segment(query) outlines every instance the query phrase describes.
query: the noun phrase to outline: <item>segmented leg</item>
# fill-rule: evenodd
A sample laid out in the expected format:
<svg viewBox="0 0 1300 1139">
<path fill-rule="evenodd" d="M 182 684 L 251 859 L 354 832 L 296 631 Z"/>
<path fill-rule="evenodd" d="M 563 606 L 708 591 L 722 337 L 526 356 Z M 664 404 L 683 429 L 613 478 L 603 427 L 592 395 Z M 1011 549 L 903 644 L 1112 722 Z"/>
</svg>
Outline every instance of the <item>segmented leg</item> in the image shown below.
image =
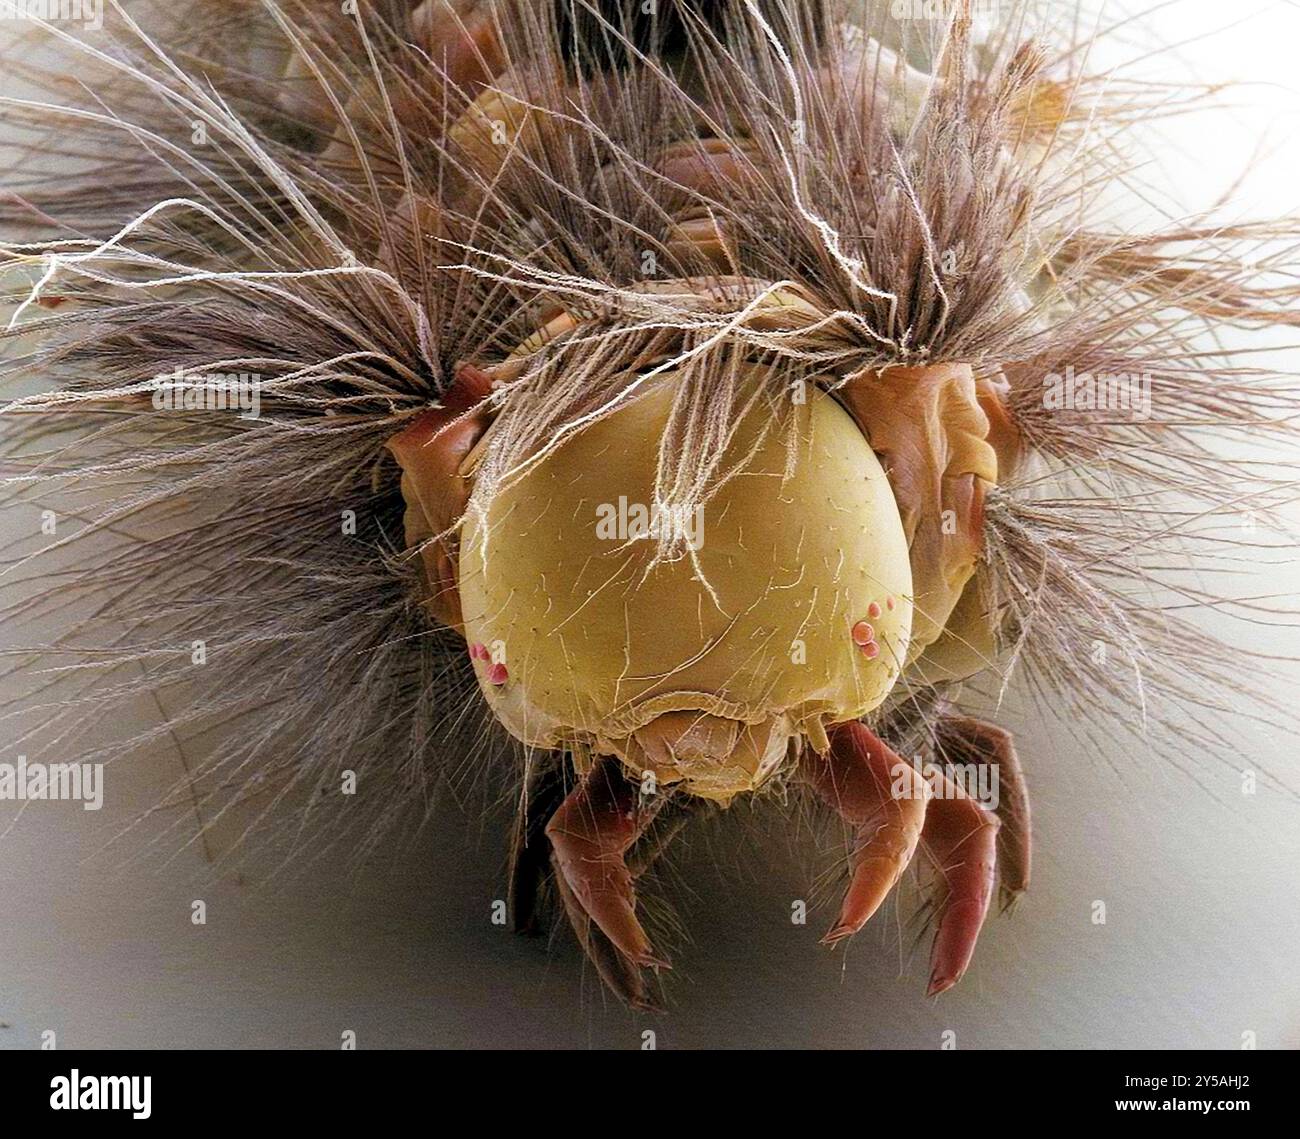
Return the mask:
<svg viewBox="0 0 1300 1139">
<path fill-rule="evenodd" d="M 952 715 L 941 719 L 938 730 L 938 743 L 944 758 L 951 764 L 991 765 L 997 774 L 998 799 L 995 811 L 1002 825 L 998 839 L 998 867 L 1002 908 L 1005 913 L 1030 885 L 1032 839 L 1031 810 L 1025 778 L 1010 734 L 1000 727 L 974 718 Z"/>
<path fill-rule="evenodd" d="M 644 970 L 622 954 L 585 912 L 561 875 L 556 875 L 557 887 L 571 925 L 585 953 L 592 962 L 605 985 L 629 1006 L 642 1011 L 662 1011 L 662 1006 L 648 993 Z M 628 853 L 626 861 L 634 882 L 652 868 L 676 836 L 698 812 L 700 802 L 673 798 L 657 815 L 654 826 Z"/>
<path fill-rule="evenodd" d="M 582 782 L 564 801 L 544 830 L 552 844 L 556 872 L 580 909 L 633 965 L 666 969 L 669 965 L 655 956 L 635 912 L 634 880 L 623 856 L 642 833 L 665 800 L 656 795 L 649 805 L 641 804 L 639 787 L 627 779 L 617 758 L 604 756 L 598 758 Z"/>
<path fill-rule="evenodd" d="M 911 861 L 926 818 L 928 790 L 920 774 L 859 722 L 834 727 L 829 733 L 830 749 L 824 757 L 807 748 L 801 758 L 801 771 L 819 795 L 855 829 L 857 844 L 852 862 L 852 877 L 836 923 L 822 941 L 830 946 L 861 929 L 892 890 Z"/>
<path fill-rule="evenodd" d="M 969 964 L 991 900 L 996 871 L 998 818 L 948 778 L 935 772 L 922 835 L 922 846 L 943 879 L 943 893 L 939 901 L 938 922 L 931 953 L 931 973 L 928 996 L 944 992 L 959 981 Z"/>
<path fill-rule="evenodd" d="M 853 875 L 836 924 L 823 940 L 830 945 L 860 930 L 895 886 L 920 843 L 942 878 L 937 927 L 931 952 L 930 996 L 950 989 L 966 971 L 989 906 L 996 869 L 998 818 L 935 768 L 923 775 L 859 722 L 836 726 L 829 734 L 831 746 L 825 757 L 808 750 L 801 759 L 801 770 L 818 794 L 855 828 L 858 844 L 853 860 Z"/>
<path fill-rule="evenodd" d="M 584 953 L 594 966 L 606 987 L 632 1008 L 643 1011 L 662 1011 L 662 1007 L 648 992 L 643 968 L 624 955 L 593 921 L 562 874 L 556 874 L 556 886 L 570 924 Z"/>
<path fill-rule="evenodd" d="M 532 936 L 543 931 L 542 904 L 544 886 L 552 871 L 551 846 L 546 834 L 546 825 L 564 802 L 569 790 L 571 772 L 565 763 L 547 762 L 537 765 L 529 777 L 522 809 L 517 814 L 511 852 L 509 903 L 515 932 Z M 633 1008 L 658 1012 L 660 1007 L 647 991 L 642 968 L 624 956 L 587 913 L 562 874 L 556 874 L 555 888 L 579 943 L 608 988 Z M 641 812 L 647 821 L 655 820 L 627 852 L 626 863 L 633 883 L 652 868 L 676 836 L 699 810 L 699 802 L 669 798 L 664 809 Z"/>
</svg>

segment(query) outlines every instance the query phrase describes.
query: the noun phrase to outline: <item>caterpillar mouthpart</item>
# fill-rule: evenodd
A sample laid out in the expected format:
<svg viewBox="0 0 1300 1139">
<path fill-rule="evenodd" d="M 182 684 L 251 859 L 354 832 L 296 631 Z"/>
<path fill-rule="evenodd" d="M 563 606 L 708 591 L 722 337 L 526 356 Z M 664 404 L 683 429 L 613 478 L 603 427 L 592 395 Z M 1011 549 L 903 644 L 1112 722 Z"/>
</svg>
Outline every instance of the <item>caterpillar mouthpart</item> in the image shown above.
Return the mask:
<svg viewBox="0 0 1300 1139">
<path fill-rule="evenodd" d="M 680 784 L 690 795 L 727 804 L 736 794 L 757 790 L 777 769 L 790 752 L 798 733 L 789 716 L 776 715 L 753 725 L 734 719 L 692 709 L 663 713 L 614 746 L 616 753 L 645 786 L 648 775 L 653 781 L 650 786 Z"/>
</svg>

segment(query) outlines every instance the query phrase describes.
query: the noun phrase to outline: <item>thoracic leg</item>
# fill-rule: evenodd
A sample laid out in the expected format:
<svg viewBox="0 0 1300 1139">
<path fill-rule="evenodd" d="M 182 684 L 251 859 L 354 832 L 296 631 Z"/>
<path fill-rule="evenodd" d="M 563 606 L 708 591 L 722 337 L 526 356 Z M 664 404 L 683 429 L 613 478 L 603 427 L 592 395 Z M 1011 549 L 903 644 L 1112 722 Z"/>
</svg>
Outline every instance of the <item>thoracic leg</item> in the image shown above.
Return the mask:
<svg viewBox="0 0 1300 1139">
<path fill-rule="evenodd" d="M 585 952 L 608 988 L 633 1008 L 650 1011 L 662 1011 L 661 1007 L 648 993 L 643 969 L 629 961 L 583 911 L 561 875 L 556 875 L 557 887 L 571 924 Z M 678 798 L 670 800 L 659 812 L 653 825 L 628 853 L 626 861 L 634 882 L 651 869 L 673 840 L 698 811 L 699 801 Z"/>
<path fill-rule="evenodd" d="M 667 967 L 667 963 L 656 958 L 636 914 L 633 878 L 623 856 L 652 820 L 664 798 L 657 796 L 647 805 L 642 805 L 639 787 L 627 779 L 617 758 L 600 756 L 578 787 L 567 797 L 544 829 L 553 847 L 553 858 L 563 895 L 566 891 L 578 907 L 634 966 Z"/>
<path fill-rule="evenodd" d="M 660 1006 L 650 997 L 646 987 L 643 969 L 623 954 L 592 920 L 562 874 L 556 874 L 556 886 L 571 927 L 584 953 L 592 963 L 605 986 L 632 1008 L 640 1010 L 659 1011 Z"/>
<path fill-rule="evenodd" d="M 942 993 L 956 984 L 969 965 L 991 899 L 996 871 L 998 818 L 949 779 L 940 775 L 928 806 L 921 844 L 942 878 L 944 892 L 939 903 L 938 922 L 931 953 L 931 976 L 927 995 Z"/>
<path fill-rule="evenodd" d="M 571 786 L 571 768 L 557 758 L 540 762 L 528 777 L 523 803 L 516 820 L 511 853 L 510 880 L 510 906 L 515 932 L 531 935 L 543 931 L 541 908 L 543 887 L 553 868 L 551 846 L 545 827 L 567 797 Z M 624 956 L 588 915 L 562 874 L 556 874 L 554 886 L 579 943 L 609 989 L 634 1008 L 654 1010 L 659 1007 L 647 992 L 642 969 Z M 633 882 L 651 869 L 679 832 L 698 812 L 699 802 L 672 797 L 657 814 L 653 808 L 642 812 L 646 819 L 655 820 L 627 852 L 626 863 Z"/>
<path fill-rule="evenodd" d="M 942 878 L 937 927 L 931 954 L 930 996 L 945 991 L 959 980 L 968 966 L 990 902 L 996 869 L 998 818 L 936 769 L 927 778 L 860 723 L 838 725 L 829 734 L 831 746 L 825 757 L 808 750 L 801 759 L 801 771 L 820 796 L 855 828 L 857 840 L 851 881 L 836 924 L 823 941 L 832 944 L 860 930 L 899 881 L 919 842 Z"/>
<path fill-rule="evenodd" d="M 951 764 L 975 764 L 992 766 L 997 774 L 998 796 L 996 814 L 1002 824 L 998 839 L 999 875 L 1002 909 L 1007 910 L 1029 886 L 1031 866 L 1031 810 L 1024 774 L 1016 753 L 1012 736 L 1002 728 L 977 719 L 961 716 L 947 716 L 939 723 L 938 744 L 944 759 Z"/>
<path fill-rule="evenodd" d="M 927 811 L 927 788 L 919 773 L 859 722 L 837 725 L 829 734 L 831 747 L 825 757 L 806 749 L 801 760 L 801 771 L 819 795 L 855 829 L 857 843 L 852 864 L 852 878 L 835 925 L 822 941 L 830 945 L 860 930 L 892 890 L 910 862 L 920 838 Z"/>
</svg>

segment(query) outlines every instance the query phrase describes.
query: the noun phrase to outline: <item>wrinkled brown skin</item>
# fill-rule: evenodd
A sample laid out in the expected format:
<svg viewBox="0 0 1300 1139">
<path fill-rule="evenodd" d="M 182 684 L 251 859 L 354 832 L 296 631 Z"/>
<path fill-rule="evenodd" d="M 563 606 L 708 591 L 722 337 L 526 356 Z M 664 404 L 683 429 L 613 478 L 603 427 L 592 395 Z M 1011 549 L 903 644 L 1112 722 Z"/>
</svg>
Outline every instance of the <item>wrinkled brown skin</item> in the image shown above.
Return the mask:
<svg viewBox="0 0 1300 1139">
<path fill-rule="evenodd" d="M 422 413 L 405 429 L 387 443 L 402 469 L 402 491 L 407 504 L 405 522 L 407 547 L 420 549 L 428 590 L 426 604 L 431 614 L 441 623 L 463 633 L 463 621 L 457 585 L 454 544 L 449 532 L 466 511 L 471 491 L 470 481 L 461 473 L 462 466 L 490 422 L 484 412 L 473 410 L 491 390 L 492 377 L 471 365 L 462 365 L 439 407 Z"/>
<path fill-rule="evenodd" d="M 966 972 L 991 899 L 1000 849 L 1005 904 L 1029 885 L 1030 815 L 1024 780 L 1009 734 L 991 724 L 949 714 L 938 726 L 940 756 L 951 763 L 994 763 L 999 769 L 1002 798 L 997 817 L 945 779 L 943 796 L 934 796 L 920 774 L 859 722 L 836 726 L 826 755 L 804 751 L 798 772 L 853 830 L 856 837 L 849 889 L 825 944 L 834 945 L 861 929 L 888 896 L 920 847 L 936 867 L 942 888 L 931 960 L 930 995 L 944 992 Z M 1021 457 L 1021 439 L 998 392 L 961 364 L 889 368 L 856 375 L 836 391 L 886 466 L 910 542 L 922 639 L 938 637 L 983 552 L 983 499 L 989 484 L 1009 476 Z M 608 988 L 635 1009 L 656 1009 L 646 990 L 645 970 L 669 967 L 654 952 L 636 915 L 635 880 L 689 816 L 682 812 L 638 864 L 627 857 L 668 798 L 658 794 L 648 804 L 615 757 L 601 756 L 572 790 L 559 763 L 530 786 L 512 851 L 511 902 L 519 932 L 536 932 L 539 892 L 549 868 L 574 933 Z M 464 364 L 439 408 L 424 413 L 388 445 L 402 466 L 409 547 L 421 547 L 432 617 L 464 634 L 451 529 L 467 508 L 471 488 L 464 462 L 488 426 L 489 416 L 474 410 L 495 382 L 510 382 L 510 363 L 491 375 Z M 703 255 L 722 273 L 733 270 L 732 240 L 701 199 L 722 199 L 752 175 L 744 154 L 714 139 L 666 152 L 657 171 L 688 192 L 668 247 L 678 257 Z M 473 97 L 505 66 L 493 27 L 481 9 L 464 8 L 464 23 L 446 19 L 444 4 L 430 0 L 412 16 L 413 39 L 446 67 L 450 80 Z M 443 229 L 436 203 L 401 199 L 394 209 L 392 233 L 377 254 L 380 265 L 399 275 L 412 247 Z M 395 110 L 406 122 L 428 112 L 402 95 Z M 943 534 L 940 521 L 947 510 L 960 522 L 956 533 Z M 352 144 L 337 134 L 330 147 L 343 155 Z M 567 331 L 575 319 L 558 309 L 553 318 Z"/>
<path fill-rule="evenodd" d="M 457 99 L 473 98 L 502 70 L 506 61 L 491 5 L 473 0 L 424 0 L 407 17 L 405 37 L 412 49 L 434 65 L 442 80 L 419 88 L 390 79 L 385 92 L 395 120 L 405 126 L 413 137 L 438 135 L 442 130 L 445 93 L 457 92 Z M 336 51 L 330 49 L 330 40 L 345 43 L 359 42 L 355 18 L 342 13 L 337 5 L 329 5 L 317 16 L 322 26 L 310 25 L 307 30 L 308 47 L 295 51 L 286 63 L 279 86 L 280 109 L 304 126 L 328 139 L 321 156 L 327 162 L 356 160 L 355 145 L 344 123 L 368 123 L 376 115 L 386 117 L 385 103 L 368 72 L 352 76 L 344 88 L 355 92 L 345 99 L 343 116 L 336 111 L 317 72 L 337 89 Z"/>
<path fill-rule="evenodd" d="M 997 454 L 987 441 L 989 421 L 978 400 L 971 367 L 960 363 L 870 370 L 851 377 L 836 392 L 882 460 L 897 499 L 911 556 L 916 612 L 913 624 L 913 644 L 925 647 L 938 638 L 983 552 L 985 490 L 998 479 Z M 946 528 L 946 518 L 956 525 L 951 532 Z"/>
<path fill-rule="evenodd" d="M 725 200 L 745 184 L 749 171 L 742 152 L 730 143 L 717 138 L 679 144 L 669 148 L 656 165 L 657 171 L 668 181 L 704 199 Z M 668 239 L 668 251 L 679 263 L 690 264 L 690 259 L 702 256 L 719 272 L 729 272 L 735 269 L 734 242 L 727 223 L 717 218 L 706 202 L 688 200 L 676 214 L 677 222 Z"/>
</svg>

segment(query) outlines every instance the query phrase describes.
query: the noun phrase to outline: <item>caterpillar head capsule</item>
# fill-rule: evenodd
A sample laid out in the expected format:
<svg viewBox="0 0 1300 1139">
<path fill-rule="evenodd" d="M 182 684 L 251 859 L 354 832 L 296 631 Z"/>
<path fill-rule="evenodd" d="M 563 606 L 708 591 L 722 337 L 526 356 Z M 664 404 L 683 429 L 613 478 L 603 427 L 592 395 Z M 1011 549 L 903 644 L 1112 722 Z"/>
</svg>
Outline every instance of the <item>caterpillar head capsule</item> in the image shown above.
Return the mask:
<svg viewBox="0 0 1300 1139">
<path fill-rule="evenodd" d="M 886 698 L 906 660 L 911 621 L 911 574 L 904 531 L 887 478 L 863 434 L 833 398 L 818 390 L 778 417 L 756 387 L 720 466 L 735 469 L 704 502 L 680 508 L 655 501 L 661 445 L 681 377 L 669 372 L 563 443 L 497 492 L 480 512 L 472 500 L 461 540 L 459 583 L 467 638 L 483 692 L 496 716 L 517 739 L 537 748 L 575 748 L 616 756 L 634 772 L 718 801 L 758 787 L 806 740 L 825 751 L 827 726 L 866 715 Z"/>
</svg>

